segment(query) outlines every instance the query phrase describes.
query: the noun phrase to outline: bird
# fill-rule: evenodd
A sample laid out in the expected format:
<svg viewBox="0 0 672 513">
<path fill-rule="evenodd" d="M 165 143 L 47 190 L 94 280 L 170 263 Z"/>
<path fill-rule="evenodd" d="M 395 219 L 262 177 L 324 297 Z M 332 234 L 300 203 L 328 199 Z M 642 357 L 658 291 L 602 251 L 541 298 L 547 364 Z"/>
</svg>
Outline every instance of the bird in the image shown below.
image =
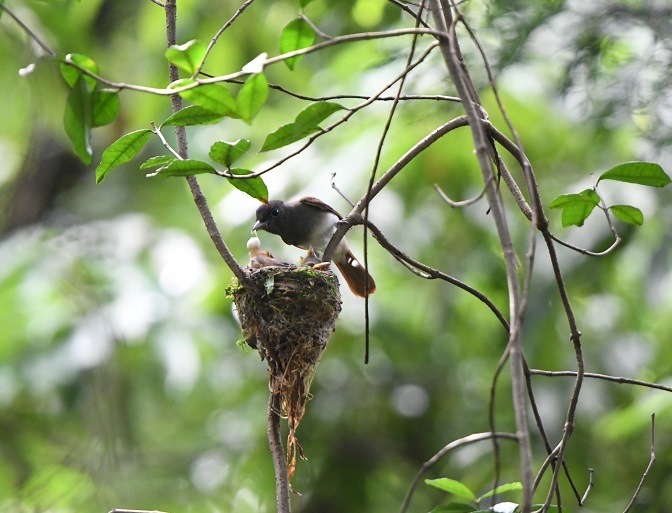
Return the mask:
<svg viewBox="0 0 672 513">
<path fill-rule="evenodd" d="M 250 259 L 248 267 L 252 269 L 259 269 L 265 267 L 287 267 L 291 265 L 276 258 L 269 252 L 261 249 L 260 240 L 256 237 L 251 237 L 247 243 L 247 247 Z"/>
<path fill-rule="evenodd" d="M 285 202 L 277 200 L 271 200 L 259 207 L 256 212 L 256 221 L 252 229 L 253 231 L 260 230 L 279 235 L 285 243 L 303 249 L 308 249 L 312 247 L 320 255 L 324 252 L 342 217 L 334 208 L 314 197 L 306 196 L 292 202 Z M 359 262 L 350 249 L 345 238 L 342 238 L 333 255 L 332 260 L 339 270 L 351 290 L 356 296 L 366 297 L 376 291 L 376 283 L 363 265 Z"/>
</svg>

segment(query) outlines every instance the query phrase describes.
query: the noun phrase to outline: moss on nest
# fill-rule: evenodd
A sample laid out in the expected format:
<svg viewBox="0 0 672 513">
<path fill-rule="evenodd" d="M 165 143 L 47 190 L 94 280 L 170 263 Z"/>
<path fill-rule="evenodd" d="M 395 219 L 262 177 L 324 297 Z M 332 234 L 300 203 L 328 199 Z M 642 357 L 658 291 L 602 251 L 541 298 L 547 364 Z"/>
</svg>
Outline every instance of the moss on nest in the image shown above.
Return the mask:
<svg viewBox="0 0 672 513">
<path fill-rule="evenodd" d="M 229 288 L 234 300 L 245 339 L 250 346 L 257 349 L 262 359 L 267 361 L 269 373 L 269 388 L 271 393 L 279 396 L 282 410 L 278 413 L 287 418 L 289 429 L 287 456 L 290 478 L 294 471 L 297 455 L 304 457 L 296 437 L 296 430 L 304 414 L 310 386 L 316 366 L 332 332 L 341 309 L 341 300 L 337 277 L 330 271 L 315 270 L 309 267 L 266 267 L 259 269 L 244 269 L 254 286 L 250 287 L 235 285 Z"/>
</svg>

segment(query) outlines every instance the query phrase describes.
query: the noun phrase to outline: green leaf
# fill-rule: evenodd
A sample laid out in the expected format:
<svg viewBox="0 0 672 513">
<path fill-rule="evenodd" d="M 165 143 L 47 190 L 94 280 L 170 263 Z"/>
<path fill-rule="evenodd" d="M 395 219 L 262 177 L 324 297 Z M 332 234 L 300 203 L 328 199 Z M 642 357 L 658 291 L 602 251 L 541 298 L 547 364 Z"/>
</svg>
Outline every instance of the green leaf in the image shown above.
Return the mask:
<svg viewBox="0 0 672 513">
<path fill-rule="evenodd" d="M 214 113 L 223 116 L 238 117 L 236 102 L 231 93 L 225 88 L 217 84 L 205 84 L 179 93 L 181 97 Z M 194 82 L 189 79 L 185 79 L 172 84 L 173 88 L 187 85 Z"/>
<path fill-rule="evenodd" d="M 167 155 L 158 156 L 152 157 L 140 165 L 139 169 L 141 170 L 165 166 L 171 163 L 172 161 L 177 160 L 174 156 Z"/>
<path fill-rule="evenodd" d="M 239 139 L 233 142 L 219 141 L 213 144 L 210 150 L 209 155 L 212 160 L 228 168 L 230 168 L 232 164 L 246 153 L 250 146 L 250 141 L 245 139 Z"/>
<path fill-rule="evenodd" d="M 587 189 L 578 194 L 567 194 L 556 197 L 550 204 L 550 208 L 562 208 L 562 225 L 565 227 L 573 225 L 582 226 L 587 218 L 600 201 L 599 195 L 592 189 Z"/>
<path fill-rule="evenodd" d="M 243 179 L 227 178 L 230 183 L 236 188 L 254 198 L 264 202 L 268 202 L 268 191 L 266 185 L 261 177 L 253 177 L 255 178 Z M 251 170 L 241 169 L 231 169 L 229 173 L 236 175 L 245 175 L 252 174 Z"/>
<path fill-rule="evenodd" d="M 252 120 L 256 116 L 268 97 L 268 91 L 269 89 L 267 81 L 263 73 L 250 75 L 241 89 L 237 97 L 238 114 L 246 123 L 251 124 Z"/>
<path fill-rule="evenodd" d="M 425 479 L 425 483 L 429 485 L 452 494 L 471 501 L 475 501 L 476 497 L 472 491 L 465 485 L 458 481 L 447 478 L 441 478 L 437 479 Z"/>
<path fill-rule="evenodd" d="M 291 21 L 282 31 L 280 39 L 280 51 L 282 54 L 309 47 L 313 44 L 316 36 L 315 32 L 309 24 L 302 18 L 298 18 Z M 304 55 L 299 55 L 286 59 L 284 62 L 292 71 L 296 64 Z"/>
<path fill-rule="evenodd" d="M 160 126 L 191 126 L 215 124 L 221 121 L 224 117 L 223 115 L 215 113 L 199 105 L 192 105 L 184 108 L 168 117 Z"/>
<path fill-rule="evenodd" d="M 96 89 L 91 93 L 92 113 L 92 127 L 99 127 L 112 123 L 119 113 L 120 107 L 120 101 L 118 93 L 115 91 L 103 89 Z"/>
<path fill-rule="evenodd" d="M 171 163 L 164 167 L 160 168 L 157 174 L 162 177 L 189 176 L 208 173 L 212 174 L 216 173 L 215 169 L 209 164 L 202 161 L 189 159 L 184 160 L 175 159 Z"/>
<path fill-rule="evenodd" d="M 263 152 L 276 149 L 293 143 L 310 134 L 302 134 L 298 136 L 295 135 L 294 123 L 288 123 L 290 124 L 283 125 L 274 131 L 267 135 L 260 151 Z M 317 132 L 319 129 L 314 129 L 311 133 Z"/>
<path fill-rule="evenodd" d="M 110 170 L 129 161 L 141 151 L 152 133 L 150 129 L 141 129 L 124 135 L 107 148 L 104 152 L 100 163 L 96 170 L 96 183 L 99 184 Z"/>
<path fill-rule="evenodd" d="M 628 162 L 616 166 L 600 175 L 598 182 L 606 179 L 643 185 L 657 187 L 662 187 L 667 185 L 672 181 L 669 176 L 665 173 L 660 165 L 649 162 Z"/>
<path fill-rule="evenodd" d="M 66 133 L 73 144 L 73 148 L 81 160 L 87 165 L 91 163 L 92 159 L 92 149 L 90 143 L 90 134 L 92 125 L 91 96 L 84 79 L 80 77 L 73 86 L 69 94 L 66 104 L 64 115 L 64 126 Z"/>
<path fill-rule="evenodd" d="M 333 113 L 345 109 L 342 105 L 330 102 L 318 102 L 310 105 L 303 109 L 296 117 L 294 123 L 294 136 L 300 138 L 315 132 L 319 128 L 319 124 Z"/>
<path fill-rule="evenodd" d="M 168 61 L 177 66 L 191 75 L 193 75 L 196 71 L 205 57 L 207 48 L 205 44 L 197 40 L 193 40 L 181 45 L 175 45 L 171 46 L 166 50 L 165 55 Z"/>
<path fill-rule="evenodd" d="M 313 3 L 311 2 L 315 0 L 298 0 L 298 1 L 300 7 L 305 8 L 308 4 Z"/>
<path fill-rule="evenodd" d="M 478 509 L 475 506 L 470 504 L 458 502 L 450 502 L 450 503 L 438 506 L 432 509 L 431 513 L 472 513 Z"/>
<path fill-rule="evenodd" d="M 643 224 L 644 220 L 643 214 L 641 210 L 635 207 L 627 205 L 614 205 L 608 208 L 613 212 L 614 216 L 624 222 L 635 225 L 639 226 Z"/>
<path fill-rule="evenodd" d="M 73 88 L 82 75 L 90 92 L 96 87 L 96 80 L 93 78 L 85 74 L 79 69 L 66 62 L 70 61 L 87 70 L 97 75 L 99 74 L 99 67 L 92 59 L 84 55 L 78 54 L 67 54 L 66 56 L 57 58 L 63 63 L 60 66 L 60 70 L 63 77 L 70 87 Z"/>
<path fill-rule="evenodd" d="M 518 491 L 523 489 L 522 482 L 513 482 L 511 483 L 503 484 L 488 492 L 483 495 L 476 500 L 480 503 L 484 499 L 492 496 L 496 494 L 501 494 L 506 493 L 512 491 Z"/>
</svg>

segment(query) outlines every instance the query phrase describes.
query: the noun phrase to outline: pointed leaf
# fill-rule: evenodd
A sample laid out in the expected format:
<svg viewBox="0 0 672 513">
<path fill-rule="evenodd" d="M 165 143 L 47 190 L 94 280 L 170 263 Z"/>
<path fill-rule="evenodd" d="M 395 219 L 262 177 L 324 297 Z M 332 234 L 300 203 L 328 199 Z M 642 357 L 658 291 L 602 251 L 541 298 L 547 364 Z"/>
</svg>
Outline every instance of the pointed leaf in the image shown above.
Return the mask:
<svg viewBox="0 0 672 513">
<path fill-rule="evenodd" d="M 225 116 L 213 112 L 198 105 L 193 105 L 184 108 L 170 116 L 160 125 L 163 126 L 191 126 L 215 124 L 221 121 Z"/>
<path fill-rule="evenodd" d="M 207 47 L 203 42 L 197 40 L 193 40 L 181 45 L 175 45 L 171 46 L 166 50 L 165 55 L 168 61 L 174 64 L 191 75 L 193 75 L 200 65 L 205 56 Z"/>
<path fill-rule="evenodd" d="M 107 148 L 104 152 L 100 163 L 96 170 L 96 184 L 100 183 L 109 171 L 114 168 L 129 161 L 141 151 L 152 133 L 150 129 L 142 129 L 124 135 Z"/>
<path fill-rule="evenodd" d="M 212 160 L 228 168 L 230 168 L 232 164 L 246 153 L 250 146 L 250 141 L 245 139 L 239 139 L 233 142 L 219 141 L 213 144 L 210 150 L 209 155 Z"/>
<path fill-rule="evenodd" d="M 163 155 L 159 156 L 152 157 L 140 165 L 139 169 L 141 170 L 165 166 L 177 159 L 173 156 L 167 155 Z"/>
<path fill-rule="evenodd" d="M 476 500 L 480 503 L 484 499 L 493 496 L 493 495 L 506 493 L 512 491 L 517 491 L 522 490 L 522 482 L 513 482 L 511 483 L 503 484 L 488 492 L 483 495 Z"/>
<path fill-rule="evenodd" d="M 313 3 L 311 2 L 315 0 L 298 0 L 299 4 L 299 6 L 303 8 L 307 6 L 308 4 Z"/>
<path fill-rule="evenodd" d="M 120 101 L 118 93 L 116 91 L 101 89 L 95 89 L 91 95 L 92 109 L 92 127 L 99 127 L 112 123 L 118 114 L 120 109 Z"/>
<path fill-rule="evenodd" d="M 642 225 L 644 221 L 644 217 L 642 211 L 635 207 L 627 205 L 614 205 L 608 208 L 617 218 L 624 222 L 635 225 Z"/>
<path fill-rule="evenodd" d="M 64 128 L 73 145 L 73 148 L 82 161 L 87 165 L 91 163 L 92 159 L 92 149 L 90 143 L 90 134 L 92 125 L 91 96 L 89 89 L 83 77 L 80 77 L 73 86 L 69 94 L 66 104 L 64 115 Z"/>
<path fill-rule="evenodd" d="M 265 76 L 261 73 L 249 76 L 239 93 L 237 98 L 238 114 L 246 123 L 250 124 L 261 108 L 267 99 L 269 87 Z"/>
<path fill-rule="evenodd" d="M 230 183 L 236 188 L 252 197 L 265 203 L 268 202 L 268 191 L 266 185 L 261 177 L 253 177 L 255 178 L 243 179 L 235 179 L 227 178 Z M 245 175 L 252 174 L 251 170 L 241 169 L 231 169 L 229 173 L 236 175 Z"/>
<path fill-rule="evenodd" d="M 95 74 L 99 74 L 99 67 L 92 59 L 84 55 L 78 54 L 68 54 L 57 59 L 63 63 L 60 66 L 60 70 L 63 77 L 70 87 L 74 87 L 79 78 L 83 76 L 89 91 L 92 91 L 96 86 L 96 80 L 93 78 L 85 74 L 79 69 L 66 62 L 70 61 L 81 67 Z"/>
<path fill-rule="evenodd" d="M 185 160 L 174 159 L 171 163 L 164 167 L 160 168 L 156 174 L 163 177 L 173 177 L 178 176 L 182 177 L 208 173 L 215 174 L 215 169 L 209 164 L 202 161 L 189 159 Z"/>
<path fill-rule="evenodd" d="M 260 151 L 263 152 L 279 148 L 293 143 L 312 133 L 317 132 L 319 129 L 315 129 L 308 133 L 295 135 L 294 123 L 289 123 L 280 127 L 273 132 L 267 135 Z"/>
<path fill-rule="evenodd" d="M 598 182 L 606 179 L 657 187 L 664 187 L 672 181 L 669 176 L 665 173 L 660 165 L 649 162 L 628 162 L 618 165 L 611 169 L 600 175 Z"/>
<path fill-rule="evenodd" d="M 282 54 L 309 47 L 313 44 L 316 36 L 315 32 L 309 24 L 302 18 L 298 18 L 291 21 L 282 31 L 280 41 L 280 51 Z M 296 64 L 304 55 L 299 55 L 286 59 L 284 62 L 292 71 Z"/>
<path fill-rule="evenodd" d="M 599 195 L 592 189 L 587 189 L 578 194 L 567 194 L 556 197 L 550 204 L 550 208 L 562 208 L 562 225 L 566 227 L 571 225 L 582 226 L 587 218 L 600 201 Z"/>
<path fill-rule="evenodd" d="M 333 113 L 345 109 L 342 105 L 330 102 L 318 102 L 310 105 L 303 109 L 297 116 L 294 122 L 294 135 L 300 138 L 314 132 L 319 128 L 319 124 Z"/>
<path fill-rule="evenodd" d="M 425 479 L 425 483 L 429 485 L 457 496 L 472 501 L 477 500 L 474 494 L 467 486 L 460 482 L 449 478 L 440 478 L 438 479 Z"/>
<path fill-rule="evenodd" d="M 216 114 L 223 116 L 237 117 L 237 109 L 236 102 L 231 93 L 225 88 L 217 84 L 204 84 L 192 89 L 180 92 L 180 96 Z M 179 81 L 171 85 L 173 88 L 187 85 L 194 82 L 188 79 Z"/>
</svg>

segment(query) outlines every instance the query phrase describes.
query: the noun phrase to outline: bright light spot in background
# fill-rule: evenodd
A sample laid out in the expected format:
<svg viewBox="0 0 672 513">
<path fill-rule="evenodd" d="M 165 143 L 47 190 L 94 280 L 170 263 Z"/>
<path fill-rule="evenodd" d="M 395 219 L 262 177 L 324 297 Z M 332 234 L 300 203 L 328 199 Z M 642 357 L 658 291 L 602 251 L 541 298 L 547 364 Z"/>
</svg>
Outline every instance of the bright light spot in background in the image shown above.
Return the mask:
<svg viewBox="0 0 672 513">
<path fill-rule="evenodd" d="M 111 355 L 113 348 L 113 342 L 112 329 L 106 316 L 101 314 L 88 317 L 82 323 L 78 324 L 72 336 L 68 341 L 66 345 L 68 357 L 73 364 L 79 368 L 92 368 L 104 362 Z"/>
<path fill-rule="evenodd" d="M 371 28 L 379 24 L 382 18 L 384 8 L 387 2 L 384 0 L 358 0 L 352 10 L 352 14 L 357 23 L 366 28 Z"/>
<path fill-rule="evenodd" d="M 159 272 L 159 283 L 164 292 L 173 296 L 181 296 L 188 292 L 205 277 L 206 265 L 199 249 L 193 241 L 185 235 L 177 233 L 170 233 L 161 238 L 153 249 L 152 255 Z"/>
<path fill-rule="evenodd" d="M 166 384 L 174 389 L 181 390 L 190 390 L 198 376 L 200 368 L 200 359 L 193 340 L 187 334 L 177 330 L 168 326 L 161 334 L 158 338 L 159 342 L 159 351 L 166 369 Z"/>
<path fill-rule="evenodd" d="M 417 417 L 425 413 L 429 405 L 429 398 L 425 389 L 418 385 L 412 384 L 408 384 L 397 387 L 393 392 L 392 400 L 394 408 L 403 416 L 408 417 Z"/>
<path fill-rule="evenodd" d="M 224 483 L 228 474 L 229 464 L 221 451 L 216 450 L 212 450 L 202 454 L 193 462 L 191 470 L 191 479 L 197 489 L 204 492 L 211 492 L 215 490 Z"/>
</svg>

